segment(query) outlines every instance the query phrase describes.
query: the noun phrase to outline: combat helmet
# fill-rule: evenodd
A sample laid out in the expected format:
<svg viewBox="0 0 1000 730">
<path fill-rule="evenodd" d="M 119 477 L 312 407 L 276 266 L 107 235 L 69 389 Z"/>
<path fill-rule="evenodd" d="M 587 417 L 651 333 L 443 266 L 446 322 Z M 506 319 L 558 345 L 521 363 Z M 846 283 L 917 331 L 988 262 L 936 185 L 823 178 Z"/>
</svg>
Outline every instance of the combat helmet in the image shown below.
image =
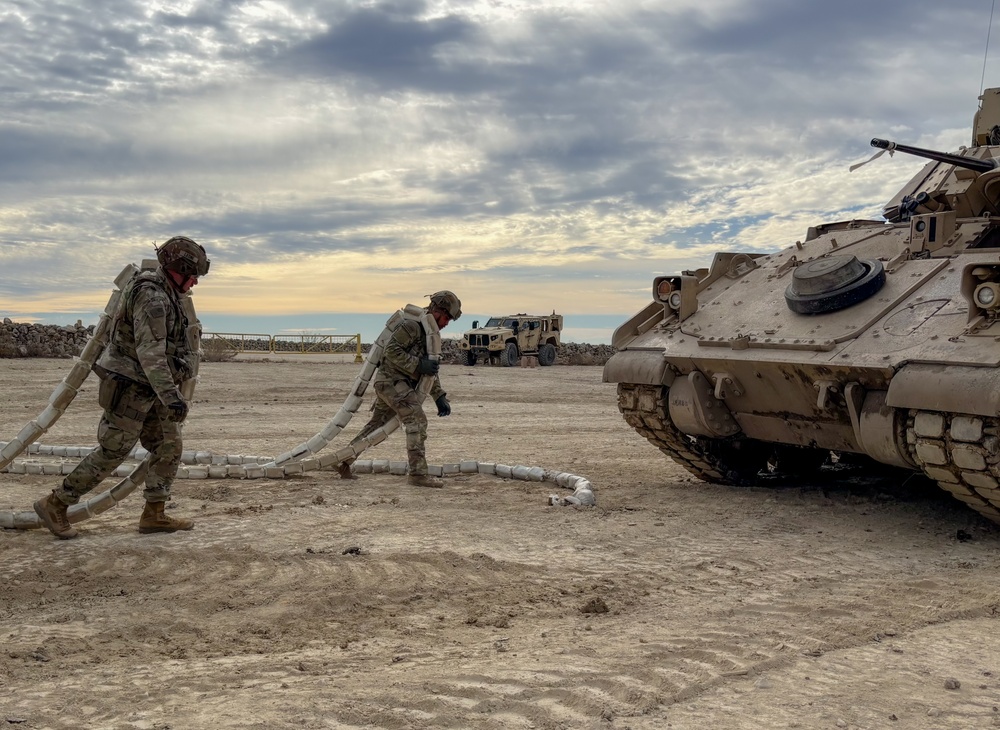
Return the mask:
<svg viewBox="0 0 1000 730">
<path fill-rule="evenodd" d="M 209 273 L 210 263 L 204 248 L 192 239 L 182 236 L 175 236 L 166 241 L 162 246 L 156 248 L 157 258 L 164 269 L 174 271 L 186 276 L 202 277 Z"/>
<path fill-rule="evenodd" d="M 456 320 L 460 318 L 461 314 L 461 302 L 457 296 L 452 292 L 448 290 L 443 290 L 430 295 L 431 304 L 435 305 L 448 312 L 452 320 Z"/>
</svg>

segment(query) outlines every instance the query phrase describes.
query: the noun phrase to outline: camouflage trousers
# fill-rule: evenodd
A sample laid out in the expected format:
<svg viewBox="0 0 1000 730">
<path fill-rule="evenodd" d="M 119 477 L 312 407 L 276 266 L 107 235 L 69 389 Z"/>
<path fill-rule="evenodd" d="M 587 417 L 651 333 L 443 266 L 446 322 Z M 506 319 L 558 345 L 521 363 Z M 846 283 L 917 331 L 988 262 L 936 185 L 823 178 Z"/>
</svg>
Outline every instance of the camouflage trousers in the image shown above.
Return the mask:
<svg viewBox="0 0 1000 730">
<path fill-rule="evenodd" d="M 423 411 L 418 394 L 406 381 L 375 381 L 374 388 L 377 396 L 370 420 L 351 441 L 352 445 L 366 437 L 398 415 L 406 435 L 406 441 L 408 468 L 411 475 L 428 475 L 428 468 L 425 452 L 428 420 Z M 353 458 L 346 463 L 353 463 Z"/>
<path fill-rule="evenodd" d="M 54 492 L 64 504 L 72 505 L 106 478 L 123 462 L 138 441 L 151 455 L 150 467 L 145 480 L 144 498 L 150 502 L 162 502 L 169 499 L 171 485 L 181 460 L 182 442 L 179 424 L 168 420 L 168 409 L 163 405 L 149 386 L 130 380 L 108 376 L 102 380 L 99 392 L 99 403 L 105 409 L 98 427 L 98 446 L 79 463 Z"/>
</svg>

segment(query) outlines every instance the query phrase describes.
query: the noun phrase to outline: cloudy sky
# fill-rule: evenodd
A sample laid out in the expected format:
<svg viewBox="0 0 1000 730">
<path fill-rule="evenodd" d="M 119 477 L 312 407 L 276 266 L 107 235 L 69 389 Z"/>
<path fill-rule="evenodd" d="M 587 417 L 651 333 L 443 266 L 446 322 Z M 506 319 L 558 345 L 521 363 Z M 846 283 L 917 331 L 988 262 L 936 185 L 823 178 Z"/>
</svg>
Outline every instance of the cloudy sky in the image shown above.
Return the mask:
<svg viewBox="0 0 1000 730">
<path fill-rule="evenodd" d="M 117 0 L 4 0 L 0 12 L 0 313 L 17 321 L 95 322 L 123 265 L 152 255 L 152 244 L 178 234 L 192 236 L 208 248 L 213 268 L 195 290 L 199 314 L 207 330 L 249 332 L 301 331 L 351 333 L 440 288 L 458 292 L 468 316 L 452 327 L 460 332 L 475 315 L 524 311 L 565 313 L 569 340 L 607 343 L 614 325 L 647 303 L 652 276 L 706 264 L 715 250 L 773 251 L 795 242 L 811 224 L 858 217 L 877 218 L 883 204 L 923 163 L 903 155 L 882 158 L 851 174 L 847 166 L 871 156 L 870 137 L 952 150 L 968 142 L 980 87 L 1000 86 L 1000 31 L 986 54 L 993 0 L 902 0 L 818 2 L 799 0 L 211 0 L 184 2 Z"/>
</svg>

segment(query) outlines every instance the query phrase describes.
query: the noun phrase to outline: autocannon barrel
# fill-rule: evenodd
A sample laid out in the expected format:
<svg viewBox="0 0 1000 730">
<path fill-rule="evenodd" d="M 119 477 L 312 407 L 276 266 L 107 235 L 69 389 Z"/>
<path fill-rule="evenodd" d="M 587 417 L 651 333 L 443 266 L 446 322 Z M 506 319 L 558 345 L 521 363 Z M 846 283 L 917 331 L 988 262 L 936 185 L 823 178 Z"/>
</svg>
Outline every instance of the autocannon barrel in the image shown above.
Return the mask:
<svg viewBox="0 0 1000 730">
<path fill-rule="evenodd" d="M 982 173 L 996 169 L 997 161 L 993 159 L 981 159 L 905 145 L 878 138 L 873 138 L 870 146 L 890 151 L 898 151 L 954 165 Z"/>
</svg>

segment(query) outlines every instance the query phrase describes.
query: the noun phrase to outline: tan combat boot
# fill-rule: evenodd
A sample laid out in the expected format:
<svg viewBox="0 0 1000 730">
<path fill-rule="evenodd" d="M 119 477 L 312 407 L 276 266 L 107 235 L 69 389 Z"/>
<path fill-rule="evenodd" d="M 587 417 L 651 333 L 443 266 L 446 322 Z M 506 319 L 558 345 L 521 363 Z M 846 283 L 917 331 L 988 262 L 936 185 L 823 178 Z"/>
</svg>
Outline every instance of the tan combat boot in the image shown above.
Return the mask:
<svg viewBox="0 0 1000 730">
<path fill-rule="evenodd" d="M 359 479 L 352 471 L 351 463 L 345 461 L 338 464 L 337 469 L 341 479 L 354 480 Z"/>
<path fill-rule="evenodd" d="M 444 488 L 444 482 L 439 478 L 427 475 L 410 475 L 408 478 L 408 484 L 419 487 L 438 488 Z"/>
<path fill-rule="evenodd" d="M 67 511 L 68 507 L 53 492 L 33 504 L 34 510 L 44 525 L 52 534 L 61 539 L 71 539 L 77 537 L 79 533 L 69 522 Z"/>
<path fill-rule="evenodd" d="M 188 519 L 180 518 L 173 518 L 165 514 L 165 502 L 147 502 L 140 519 L 139 530 L 142 533 L 173 532 L 181 530 L 191 530 L 194 526 L 194 522 Z"/>
</svg>

